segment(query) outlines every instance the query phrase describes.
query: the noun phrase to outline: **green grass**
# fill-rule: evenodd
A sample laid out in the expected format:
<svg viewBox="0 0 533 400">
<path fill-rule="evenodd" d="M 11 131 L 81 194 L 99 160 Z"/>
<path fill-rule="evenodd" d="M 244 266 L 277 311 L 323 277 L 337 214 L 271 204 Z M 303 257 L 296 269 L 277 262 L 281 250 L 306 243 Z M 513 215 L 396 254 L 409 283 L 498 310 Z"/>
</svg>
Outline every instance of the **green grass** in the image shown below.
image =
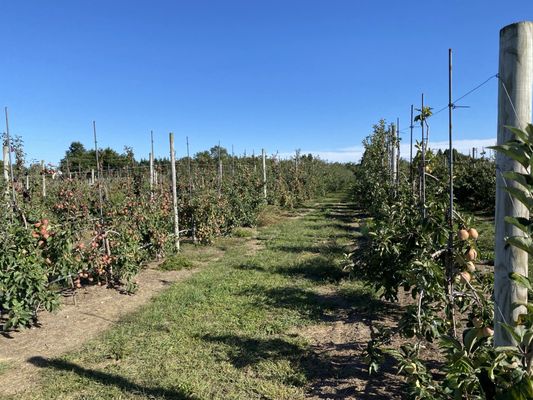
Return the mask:
<svg viewBox="0 0 533 400">
<path fill-rule="evenodd" d="M 225 241 L 217 247 L 224 250 L 223 255 L 186 281 L 175 284 L 138 312 L 126 318 L 99 338 L 88 343 L 79 351 L 57 359 L 34 359 L 33 363 L 42 367 L 43 385 L 15 399 L 275 399 L 304 399 L 306 385 L 314 378 L 320 362 L 303 337 L 296 333 L 302 326 L 323 323 L 325 315 L 347 304 L 364 308 L 372 304 L 374 298 L 359 282 L 347 281 L 342 266 L 344 245 L 349 243 L 353 230 L 345 221 L 327 217 L 338 198 L 325 200 L 309 214 L 299 219 L 286 220 L 259 229 L 258 238 L 264 246 L 250 255 L 244 239 Z M 338 296 L 327 296 L 324 289 L 337 289 Z"/>
<path fill-rule="evenodd" d="M 176 271 L 184 269 L 191 269 L 195 267 L 195 263 L 186 256 L 182 254 L 175 254 L 166 258 L 159 266 L 160 270 L 171 271 L 171 270 Z"/>
<path fill-rule="evenodd" d="M 254 230 L 253 228 L 241 227 L 236 227 L 231 232 L 234 237 L 245 238 L 249 238 L 253 236 L 254 234 Z"/>
</svg>

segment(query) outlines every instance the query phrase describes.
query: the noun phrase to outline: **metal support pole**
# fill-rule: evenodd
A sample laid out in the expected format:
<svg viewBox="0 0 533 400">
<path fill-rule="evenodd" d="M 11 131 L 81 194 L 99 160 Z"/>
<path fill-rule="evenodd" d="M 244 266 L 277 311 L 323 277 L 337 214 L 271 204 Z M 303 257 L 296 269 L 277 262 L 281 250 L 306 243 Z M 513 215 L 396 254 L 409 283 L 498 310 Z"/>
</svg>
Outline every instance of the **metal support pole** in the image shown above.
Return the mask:
<svg viewBox="0 0 533 400">
<path fill-rule="evenodd" d="M 421 150 L 421 157 L 420 180 L 420 197 L 422 212 L 422 216 L 424 220 L 426 217 L 426 190 L 425 161 L 425 147 L 426 147 L 424 126 L 425 122 L 424 107 L 424 95 L 422 92 L 421 101 L 421 133 L 422 137 Z"/>
<path fill-rule="evenodd" d="M 448 222 L 449 228 L 448 247 L 447 270 L 447 278 L 450 313 L 452 321 L 452 333 L 455 338 L 457 334 L 456 330 L 455 311 L 453 297 L 453 268 L 454 258 L 453 254 L 454 250 L 453 244 L 454 232 L 454 222 L 453 218 L 454 206 L 453 170 L 454 165 L 453 148 L 453 137 L 452 120 L 453 108 L 454 106 L 452 102 L 452 49 L 449 49 L 449 72 L 448 76 L 449 84 L 448 121 L 449 119 L 449 145 L 448 149 L 449 153 L 448 157 L 449 177 L 449 199 Z"/>
</svg>

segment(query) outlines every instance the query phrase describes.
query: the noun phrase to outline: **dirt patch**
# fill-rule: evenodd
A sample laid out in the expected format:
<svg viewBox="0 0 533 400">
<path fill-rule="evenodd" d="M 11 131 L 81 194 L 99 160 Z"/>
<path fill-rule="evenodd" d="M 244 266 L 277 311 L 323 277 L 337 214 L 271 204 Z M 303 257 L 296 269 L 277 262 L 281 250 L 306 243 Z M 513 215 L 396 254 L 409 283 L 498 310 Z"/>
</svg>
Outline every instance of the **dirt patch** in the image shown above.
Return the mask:
<svg viewBox="0 0 533 400">
<path fill-rule="evenodd" d="M 348 321 L 339 321 L 320 327 L 316 326 L 302 334 L 312 341 L 311 349 L 322 362 L 318 364 L 327 367 L 315 373 L 321 378 L 316 380 L 308 388 L 306 399 L 402 399 L 399 379 L 389 365 L 378 374 L 368 376 L 367 366 L 363 356 L 366 344 L 370 339 L 370 329 L 364 322 Z"/>
<path fill-rule="evenodd" d="M 310 342 L 310 350 L 319 361 L 313 369 L 312 376 L 317 377 L 312 380 L 306 392 L 306 398 L 315 400 L 326 399 L 402 399 L 402 382 L 396 374 L 391 362 L 387 362 L 383 367 L 380 373 L 373 375 L 368 374 L 364 353 L 367 344 L 371 337 L 374 322 L 378 322 L 375 312 L 363 312 L 358 308 L 352 307 L 346 299 L 330 288 L 319 288 L 321 296 L 327 295 L 329 301 L 339 304 L 334 313 L 325 316 L 324 322 L 298 330 L 298 334 Z M 393 326 L 397 308 L 393 306 L 389 313 L 385 312 L 380 313 L 379 323 L 386 326 Z"/>
<path fill-rule="evenodd" d="M 69 351 L 79 348 L 81 344 L 92 338 L 119 321 L 123 317 L 149 301 L 155 295 L 175 282 L 188 278 L 199 270 L 162 271 L 157 268 L 156 263 L 138 274 L 139 289 L 134 295 L 125 295 L 114 289 L 92 286 L 78 291 L 75 304 L 72 297 L 66 298 L 58 312 L 40 314 L 38 327 L 8 333 L 0 338 L 0 363 L 9 366 L 0 375 L 0 395 L 6 395 L 15 394 L 24 390 L 35 384 L 39 368 L 26 361 L 33 357 L 42 357 L 48 359 L 57 357 Z"/>
<path fill-rule="evenodd" d="M 260 251 L 265 248 L 264 243 L 259 240 L 255 236 L 249 240 L 245 243 L 245 251 L 246 256 L 252 256 L 256 254 Z"/>
<path fill-rule="evenodd" d="M 293 333 L 303 336 L 310 344 L 310 350 L 318 361 L 313 367 L 312 380 L 306 392 L 306 398 L 315 400 L 322 399 L 354 399 L 365 400 L 404 399 L 407 388 L 404 379 L 398 375 L 395 361 L 391 358 L 386 359 L 378 373 L 369 375 L 367 362 L 364 355 L 367 344 L 371 339 L 372 332 L 377 333 L 380 327 L 388 328 L 395 327 L 405 307 L 414 303 L 409 293 L 400 291 L 398 301 L 394 303 L 368 298 L 368 308 L 363 304 L 354 305 L 339 293 L 335 287 L 321 287 L 316 290 L 320 295 L 336 305 L 334 312 L 325 314 L 322 323 L 299 329 Z M 429 344 L 421 350 L 420 357 L 429 367 L 432 374 L 439 374 L 440 359 L 438 346 Z M 385 347 L 397 349 L 411 340 L 394 335 L 392 339 Z"/>
<path fill-rule="evenodd" d="M 402 380 L 397 374 L 392 360 L 388 360 L 377 374 L 369 375 L 364 353 L 372 332 L 377 326 L 394 327 L 398 317 L 398 312 L 407 299 L 403 298 L 395 305 L 370 298 L 350 299 L 343 295 L 335 285 L 316 287 L 317 294 L 330 304 L 335 304 L 334 310 L 324 314 L 321 323 L 299 329 L 293 333 L 302 336 L 310 343 L 309 349 L 313 354 L 314 364 L 309 367 L 311 379 L 306 391 L 306 398 L 315 400 L 322 399 L 386 399 L 391 400 L 403 398 L 405 390 Z M 341 248 L 345 251 L 355 251 L 357 246 L 355 239 L 359 236 L 360 220 L 353 206 L 341 203 L 330 203 L 324 207 L 331 225 L 346 232 L 346 237 L 352 241 L 344 245 L 330 237 L 325 243 L 319 243 L 321 249 L 325 247 Z M 396 347 L 399 343 L 392 342 L 391 346 Z"/>
</svg>

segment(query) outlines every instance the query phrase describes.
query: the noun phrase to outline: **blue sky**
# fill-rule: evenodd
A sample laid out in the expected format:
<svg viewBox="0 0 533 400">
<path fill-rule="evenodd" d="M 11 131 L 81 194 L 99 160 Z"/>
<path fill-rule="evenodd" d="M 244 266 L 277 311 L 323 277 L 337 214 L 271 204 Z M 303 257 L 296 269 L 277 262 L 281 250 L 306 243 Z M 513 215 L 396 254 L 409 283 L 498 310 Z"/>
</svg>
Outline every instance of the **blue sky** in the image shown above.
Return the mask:
<svg viewBox="0 0 533 400">
<path fill-rule="evenodd" d="M 408 126 L 410 104 L 418 105 L 423 91 L 428 105 L 438 109 L 447 104 L 447 53 L 450 46 L 454 51 L 455 98 L 497 72 L 499 30 L 508 23 L 533 18 L 533 4 L 530 0 L 408 1 L 353 0 L 177 1 L 100 0 L 2 1 L 0 84 L 0 105 L 9 107 L 11 133 L 24 136 L 28 158 L 57 162 L 71 142 L 77 140 L 90 147 L 92 140 L 92 119 L 96 120 L 100 145 L 122 150 L 125 144 L 133 147 L 138 157 L 148 157 L 150 129 L 154 130 L 156 156 L 168 155 L 168 131 L 175 132 L 178 156 L 184 154 L 185 136 L 189 136 L 193 153 L 219 143 L 240 153 L 264 147 L 270 152 L 290 153 L 297 148 L 333 159 L 349 160 L 359 155 L 361 141 L 381 117 L 394 122 L 398 116 L 402 130 Z M 495 137 L 497 84 L 494 79 L 462 102 L 472 108 L 457 110 L 455 124 L 457 142 L 486 144 Z M 442 112 L 431 121 L 432 141 L 444 141 L 447 134 L 447 112 Z"/>
</svg>

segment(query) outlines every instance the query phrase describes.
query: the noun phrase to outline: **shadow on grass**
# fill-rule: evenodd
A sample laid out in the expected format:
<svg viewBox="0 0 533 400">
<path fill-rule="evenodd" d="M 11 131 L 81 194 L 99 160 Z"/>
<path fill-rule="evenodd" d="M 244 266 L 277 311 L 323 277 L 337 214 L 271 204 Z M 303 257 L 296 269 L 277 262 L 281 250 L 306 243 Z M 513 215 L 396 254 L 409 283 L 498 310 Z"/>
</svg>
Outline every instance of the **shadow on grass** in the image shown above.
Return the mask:
<svg viewBox="0 0 533 400">
<path fill-rule="evenodd" d="M 84 368 L 73 363 L 58 359 L 48 359 L 38 356 L 28 359 L 28 362 L 38 367 L 54 370 L 66 371 L 75 373 L 80 376 L 101 384 L 108 386 L 113 386 L 130 393 L 139 395 L 143 395 L 149 398 L 160 398 L 178 400 L 195 400 L 198 398 L 184 392 L 159 388 L 145 387 L 135 383 L 118 375 L 106 373 L 99 371 Z"/>
<path fill-rule="evenodd" d="M 289 266 L 276 267 L 275 272 L 282 275 L 293 277 L 301 277 L 316 282 L 324 282 L 337 283 L 349 276 L 349 273 L 343 270 L 342 266 L 335 262 L 330 258 L 323 256 L 318 256 L 306 259 Z"/>
<path fill-rule="evenodd" d="M 345 247 L 334 243 L 323 243 L 325 244 L 309 245 L 278 245 L 272 246 L 272 250 L 278 251 L 298 254 L 303 252 L 319 254 L 325 256 L 342 256 L 345 252 Z"/>
<path fill-rule="evenodd" d="M 275 309 L 296 311 L 311 322 L 329 322 L 344 318 L 350 314 L 351 322 L 360 321 L 368 323 L 371 314 L 382 313 L 391 316 L 399 306 L 385 302 L 375 297 L 363 288 L 327 293 L 318 293 L 314 291 L 294 286 L 290 287 L 278 287 L 270 288 L 257 284 L 250 288 L 242 291 L 238 294 L 257 300 L 257 307 L 267 306 Z"/>
<path fill-rule="evenodd" d="M 227 355 L 231 363 L 237 368 L 243 368 L 253 366 L 262 361 L 288 360 L 299 369 L 302 369 L 300 364 L 304 364 L 308 361 L 315 363 L 321 363 L 315 354 L 307 350 L 302 346 L 288 341 L 278 337 L 270 338 L 256 338 L 233 335 L 214 335 L 206 334 L 200 338 L 208 342 L 224 344 L 227 348 Z"/>
<path fill-rule="evenodd" d="M 304 229 L 309 229 L 311 240 L 324 235 L 324 228 L 331 229 L 326 235 L 330 237 L 322 243 L 309 245 L 310 240 L 300 244 L 290 240 L 269 243 L 268 248 L 278 253 L 311 253 L 301 257 L 298 261 L 284 265 L 263 263 L 251 260 L 236 267 L 245 270 L 252 270 L 267 274 L 283 275 L 294 279 L 294 285 L 271 287 L 259 283 L 239 293 L 258 307 L 268 307 L 273 314 L 296 314 L 316 329 L 312 334 L 318 338 L 316 344 L 299 345 L 289 336 L 260 338 L 236 335 L 205 335 L 202 339 L 214 343 L 219 343 L 230 361 L 236 368 L 251 368 L 263 361 L 287 360 L 298 374 L 286 374 L 297 383 L 297 376 L 303 376 L 307 387 L 307 394 L 314 398 L 325 399 L 337 398 L 380 399 L 402 398 L 403 386 L 395 374 L 394 365 L 390 360 L 384 365 L 381 373 L 369 377 L 366 363 L 362 354 L 367 345 L 369 332 L 375 323 L 394 316 L 399 310 L 399 306 L 381 301 L 362 285 L 343 285 L 334 289 L 322 283 L 338 283 L 349 277 L 349 273 L 343 270 L 340 260 L 348 247 L 337 241 L 340 237 L 356 240 L 359 229 L 353 222 L 363 216 L 352 209 L 351 205 L 341 205 L 333 203 L 315 209 L 316 213 L 305 217 Z M 332 327 L 339 322 L 353 327 L 354 331 L 336 330 L 334 335 L 348 335 L 345 337 L 329 336 L 333 331 L 321 328 L 323 322 Z M 310 288 L 298 286 L 298 278 L 317 283 Z"/>
<path fill-rule="evenodd" d="M 270 365 L 277 361 L 288 361 L 294 372 L 287 371 L 280 378 L 286 383 L 301 387 L 307 385 L 311 382 L 321 382 L 308 390 L 308 394 L 318 398 L 331 399 L 331 393 L 322 389 L 335 387 L 335 398 L 349 398 L 385 400 L 401 394 L 402 386 L 400 382 L 395 380 L 383 388 L 383 374 L 376 374 L 369 378 L 366 364 L 361 356 L 353 356 L 360 353 L 362 348 L 367 343 L 360 341 L 340 344 L 330 343 L 331 349 L 336 356 L 330 357 L 319 351 L 312 346 L 302 346 L 279 337 L 267 338 L 258 338 L 234 335 L 212 335 L 208 334 L 201 337 L 205 341 L 222 346 L 225 356 L 235 368 L 244 369 L 255 368 L 260 362 L 266 362 Z M 358 379 L 366 383 L 359 387 L 353 385 L 353 379 Z M 383 367 L 390 374 L 390 364 Z M 338 387 L 340 382 L 344 383 L 342 388 Z"/>
<path fill-rule="evenodd" d="M 266 273 L 277 274 L 292 277 L 296 277 L 320 283 L 338 283 L 349 277 L 349 273 L 343 270 L 342 266 L 335 262 L 330 258 L 318 255 L 287 266 L 277 266 L 268 268 L 251 260 L 234 266 L 235 269 L 246 270 L 251 270 Z"/>
<path fill-rule="evenodd" d="M 355 360 L 350 356 L 346 356 L 341 359 L 336 356 L 334 360 L 315 352 L 313 348 L 307 348 L 280 338 L 255 338 L 233 335 L 204 335 L 201 339 L 213 343 L 223 345 L 226 351 L 226 355 L 233 366 L 240 369 L 253 367 L 263 361 L 273 362 L 280 361 L 288 361 L 295 373 L 288 373 L 286 379 L 282 378 L 285 382 L 301 387 L 318 378 L 322 380 L 331 380 L 348 379 L 354 376 L 366 376 L 366 365 L 360 360 Z M 356 351 L 363 343 L 350 343 L 352 344 L 339 346 L 339 351 Z M 346 394 L 355 394 L 355 387 L 346 388 Z"/>
</svg>

